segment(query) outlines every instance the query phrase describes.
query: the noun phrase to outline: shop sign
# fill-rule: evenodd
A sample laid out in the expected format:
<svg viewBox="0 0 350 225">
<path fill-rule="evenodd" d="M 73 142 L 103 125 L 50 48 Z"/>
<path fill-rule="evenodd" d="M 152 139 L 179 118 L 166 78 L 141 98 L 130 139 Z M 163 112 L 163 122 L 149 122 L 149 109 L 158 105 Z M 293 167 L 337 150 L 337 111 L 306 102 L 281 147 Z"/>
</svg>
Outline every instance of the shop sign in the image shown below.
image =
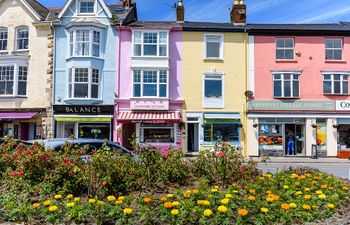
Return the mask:
<svg viewBox="0 0 350 225">
<path fill-rule="evenodd" d="M 350 111 L 350 101 L 336 101 L 336 110 L 339 111 Z"/>
<path fill-rule="evenodd" d="M 130 108 L 133 110 L 169 110 L 169 100 L 131 100 L 130 104 Z"/>
<path fill-rule="evenodd" d="M 95 115 L 112 115 L 114 112 L 114 106 L 112 105 L 105 106 L 107 105 L 102 106 L 86 105 L 64 105 L 56 106 L 58 105 L 54 106 L 53 107 L 54 113 L 57 114 L 66 114 Z"/>
<path fill-rule="evenodd" d="M 280 100 L 276 100 L 270 101 L 266 100 L 254 100 L 248 102 L 248 110 L 267 110 L 269 111 L 274 110 L 278 110 L 282 111 L 286 110 L 307 110 L 328 111 L 332 111 L 336 108 L 333 101 L 305 101 L 295 100 L 297 101 L 287 100 L 284 101 Z"/>
</svg>

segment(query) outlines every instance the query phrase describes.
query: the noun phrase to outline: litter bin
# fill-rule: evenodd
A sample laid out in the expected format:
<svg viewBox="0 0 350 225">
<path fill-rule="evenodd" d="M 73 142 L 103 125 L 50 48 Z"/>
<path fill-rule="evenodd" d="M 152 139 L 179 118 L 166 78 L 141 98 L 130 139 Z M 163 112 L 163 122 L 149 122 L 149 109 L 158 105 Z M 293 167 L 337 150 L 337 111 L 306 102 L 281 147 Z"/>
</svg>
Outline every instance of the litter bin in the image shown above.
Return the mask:
<svg viewBox="0 0 350 225">
<path fill-rule="evenodd" d="M 314 159 L 318 159 L 318 150 L 317 152 L 318 148 L 318 145 L 314 144 L 312 146 L 311 158 Z"/>
</svg>

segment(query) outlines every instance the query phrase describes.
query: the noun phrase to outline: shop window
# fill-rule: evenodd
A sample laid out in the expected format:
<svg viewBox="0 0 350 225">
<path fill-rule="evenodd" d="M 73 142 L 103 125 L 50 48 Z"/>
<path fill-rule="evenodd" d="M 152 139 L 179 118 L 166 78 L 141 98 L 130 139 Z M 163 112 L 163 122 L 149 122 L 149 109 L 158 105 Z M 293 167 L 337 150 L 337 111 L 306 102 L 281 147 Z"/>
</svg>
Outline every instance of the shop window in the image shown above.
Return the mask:
<svg viewBox="0 0 350 225">
<path fill-rule="evenodd" d="M 142 97 L 167 98 L 168 96 L 168 71 L 164 70 L 134 70 L 133 73 L 133 97 Z"/>
<path fill-rule="evenodd" d="M 68 87 L 68 96 L 69 98 L 78 99 L 98 99 L 100 95 L 100 84 L 101 82 L 100 77 L 100 73 L 98 69 L 90 68 L 73 68 L 69 70 Z"/>
<path fill-rule="evenodd" d="M 16 31 L 16 50 L 28 50 L 29 46 L 29 32 L 28 28 L 18 28 Z"/>
<path fill-rule="evenodd" d="M 28 68 L 25 66 L 20 66 L 16 64 L 14 65 L 4 66 L 0 66 L 0 96 L 26 96 L 27 92 L 27 80 Z"/>
<path fill-rule="evenodd" d="M 326 61 L 327 60 L 342 60 L 342 47 L 343 47 L 342 43 L 342 39 L 326 39 L 325 44 Z"/>
<path fill-rule="evenodd" d="M 100 30 L 92 29 L 78 29 L 70 31 L 70 56 L 74 57 L 89 56 L 96 57 L 100 57 L 101 53 L 100 51 L 101 39 L 101 34 Z"/>
<path fill-rule="evenodd" d="M 350 124 L 340 124 L 338 128 L 338 145 L 341 150 L 350 150 Z"/>
<path fill-rule="evenodd" d="M 317 124 L 316 141 L 317 145 L 326 145 L 326 120 L 324 119 L 317 119 Z"/>
<path fill-rule="evenodd" d="M 205 35 L 205 59 L 218 59 L 222 60 L 223 58 L 223 39 L 224 39 L 223 35 Z"/>
<path fill-rule="evenodd" d="M 221 74 L 205 74 L 204 77 L 204 82 L 203 87 L 204 85 L 203 96 L 203 107 L 208 108 L 223 108 L 224 106 L 224 86 L 223 75 Z"/>
<path fill-rule="evenodd" d="M 79 133 L 79 138 L 83 138 L 100 139 L 105 139 L 109 140 L 110 138 L 110 124 L 106 123 L 81 123 L 78 125 Z M 98 149 L 102 147 L 97 145 Z"/>
<path fill-rule="evenodd" d="M 239 132 L 239 124 L 237 123 L 223 123 L 219 122 L 217 123 L 205 123 L 204 126 L 204 144 L 207 145 L 213 145 L 218 141 L 224 141 L 229 142 L 236 145 L 240 143 Z"/>
<path fill-rule="evenodd" d="M 294 38 L 277 38 L 276 41 L 276 59 L 279 60 L 293 60 L 294 58 Z"/>
<path fill-rule="evenodd" d="M 282 74 L 275 73 L 277 74 L 273 74 L 274 86 L 274 97 L 277 98 L 298 98 L 299 96 L 299 75 L 301 74 L 285 73 L 280 73 Z"/>
<path fill-rule="evenodd" d="M 262 149 L 267 149 L 273 148 L 275 147 L 279 149 L 283 149 L 283 129 L 281 124 L 267 125 L 263 125 L 263 124 L 259 126 L 259 148 Z"/>
<path fill-rule="evenodd" d="M 143 124 L 140 129 L 141 135 L 140 142 L 143 143 L 174 143 L 175 141 L 175 132 L 174 125 L 149 125 Z"/>
<path fill-rule="evenodd" d="M 79 13 L 84 14 L 90 14 L 94 13 L 95 9 L 95 0 L 80 0 L 79 3 Z"/>
<path fill-rule="evenodd" d="M 136 56 L 155 56 L 164 57 L 168 55 L 168 33 L 164 31 L 134 31 L 133 34 L 133 55 Z"/>
<path fill-rule="evenodd" d="M 338 95 L 336 94 L 343 95 L 341 94 L 346 95 L 349 93 L 348 90 L 349 89 L 348 85 L 348 81 L 349 75 L 339 74 L 324 74 L 323 77 L 324 78 L 323 83 L 323 90 L 324 94 L 331 94 Z"/>
<path fill-rule="evenodd" d="M 1 51 L 5 51 L 7 50 L 8 40 L 8 30 L 5 28 L 0 28 L 0 53 Z"/>
</svg>

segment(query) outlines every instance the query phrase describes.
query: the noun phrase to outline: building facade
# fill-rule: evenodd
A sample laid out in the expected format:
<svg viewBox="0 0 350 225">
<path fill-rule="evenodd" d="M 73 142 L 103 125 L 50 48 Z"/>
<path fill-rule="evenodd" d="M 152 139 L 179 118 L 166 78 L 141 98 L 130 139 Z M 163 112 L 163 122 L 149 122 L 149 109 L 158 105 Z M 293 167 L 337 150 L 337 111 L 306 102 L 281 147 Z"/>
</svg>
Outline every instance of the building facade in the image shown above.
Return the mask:
<svg viewBox="0 0 350 225">
<path fill-rule="evenodd" d="M 115 127 L 115 140 L 129 148 L 135 145 L 144 146 L 153 146 L 158 147 L 166 151 L 170 149 L 178 150 L 182 148 L 182 125 L 181 112 L 183 103 L 182 94 L 182 28 L 175 22 L 153 22 L 139 21 L 129 25 L 128 27 L 120 27 L 117 38 L 118 51 L 116 80 L 117 92 Z"/>
<path fill-rule="evenodd" d="M 350 146 L 349 140 L 350 122 L 349 106 L 350 102 L 348 80 L 350 74 L 349 65 L 350 40 L 349 36 L 350 28 L 347 24 L 341 23 L 337 24 L 291 25 L 251 25 L 249 40 L 250 65 L 249 74 L 249 90 L 252 94 L 248 104 L 248 142 L 249 156 L 290 156 L 294 155 L 301 156 L 312 156 L 312 146 L 316 146 L 320 155 L 332 157 L 337 156 L 337 150 L 348 150 Z"/>
<path fill-rule="evenodd" d="M 116 42 L 117 30 L 113 27 L 135 20 L 137 15 L 135 5 L 128 1 L 118 4 L 108 5 L 102 0 L 68 0 L 62 9 L 57 9 L 56 13 L 57 17 L 54 21 L 55 31 L 55 68 L 54 91 L 54 103 L 55 137 L 60 138 L 67 138 L 72 136 L 82 138 L 113 139 L 113 118 L 114 112 L 116 69 L 115 58 L 116 60 Z"/>
<path fill-rule="evenodd" d="M 34 0 L 4 0 L 0 2 L 0 138 L 9 135 L 17 139 L 28 140 L 30 139 L 51 137 L 52 121 L 51 99 L 52 97 L 52 78 L 53 38 L 51 25 L 47 18 L 50 11 Z"/>
</svg>

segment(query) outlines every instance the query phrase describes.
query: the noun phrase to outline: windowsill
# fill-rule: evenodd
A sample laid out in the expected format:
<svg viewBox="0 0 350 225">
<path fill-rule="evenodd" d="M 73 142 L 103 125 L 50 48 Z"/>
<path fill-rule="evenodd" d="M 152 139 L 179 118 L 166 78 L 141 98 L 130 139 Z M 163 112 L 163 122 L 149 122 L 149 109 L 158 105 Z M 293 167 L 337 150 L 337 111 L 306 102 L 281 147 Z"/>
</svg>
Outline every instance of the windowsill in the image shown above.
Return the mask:
<svg viewBox="0 0 350 225">
<path fill-rule="evenodd" d="M 71 99 L 66 99 L 63 101 L 68 103 L 71 102 L 93 102 L 100 103 L 104 101 L 101 99 L 93 99 L 89 98 L 91 99 L 83 98 L 78 99 L 80 98 L 69 98 Z"/>
<path fill-rule="evenodd" d="M 144 143 L 140 143 L 140 145 L 146 146 L 153 145 L 151 146 L 165 147 L 176 146 L 178 145 L 174 142 L 175 143 L 169 143 L 153 142 L 142 142 Z"/>
<path fill-rule="evenodd" d="M 0 95 L 0 99 L 5 99 L 10 98 L 8 99 L 19 98 L 28 98 L 28 96 L 20 96 L 16 95 L 18 96 L 10 95 Z"/>
<path fill-rule="evenodd" d="M 92 58 L 93 59 L 104 60 L 104 58 L 103 57 L 89 56 L 71 56 L 65 59 L 68 60 L 76 58 Z"/>
<path fill-rule="evenodd" d="M 297 63 L 298 61 L 294 59 L 287 59 L 285 60 L 281 59 L 276 59 L 275 62 L 278 63 Z"/>
<path fill-rule="evenodd" d="M 204 141 L 203 146 L 206 147 L 211 147 L 216 146 L 217 142 L 213 142 L 211 143 L 207 142 L 206 144 Z M 240 144 L 240 142 L 230 142 L 229 141 L 230 145 L 235 146 L 239 146 Z"/>
<path fill-rule="evenodd" d="M 349 96 L 350 94 L 349 93 L 347 94 L 330 94 L 326 93 L 328 94 L 325 93 L 322 95 L 327 96 Z"/>
<path fill-rule="evenodd" d="M 130 97 L 130 100 L 169 100 L 169 98 L 167 97 Z"/>
<path fill-rule="evenodd" d="M 348 63 L 344 60 L 325 60 L 325 63 Z"/>
<path fill-rule="evenodd" d="M 299 97 L 273 97 L 274 99 L 283 100 L 297 100 L 301 98 Z"/>
<path fill-rule="evenodd" d="M 133 56 L 130 58 L 135 59 L 170 59 L 170 57 L 166 56 Z"/>
<path fill-rule="evenodd" d="M 16 50 L 12 52 L 14 53 L 25 53 L 29 52 L 29 49 L 24 49 L 22 50 Z"/>
<path fill-rule="evenodd" d="M 204 61 L 218 61 L 222 62 L 225 60 L 222 58 L 203 58 Z"/>
<path fill-rule="evenodd" d="M 0 51 L 0 55 L 3 55 L 8 54 L 8 51 Z"/>
<path fill-rule="evenodd" d="M 97 14 L 95 12 L 89 13 L 80 13 L 80 12 L 76 15 L 81 16 L 94 16 Z"/>
</svg>

